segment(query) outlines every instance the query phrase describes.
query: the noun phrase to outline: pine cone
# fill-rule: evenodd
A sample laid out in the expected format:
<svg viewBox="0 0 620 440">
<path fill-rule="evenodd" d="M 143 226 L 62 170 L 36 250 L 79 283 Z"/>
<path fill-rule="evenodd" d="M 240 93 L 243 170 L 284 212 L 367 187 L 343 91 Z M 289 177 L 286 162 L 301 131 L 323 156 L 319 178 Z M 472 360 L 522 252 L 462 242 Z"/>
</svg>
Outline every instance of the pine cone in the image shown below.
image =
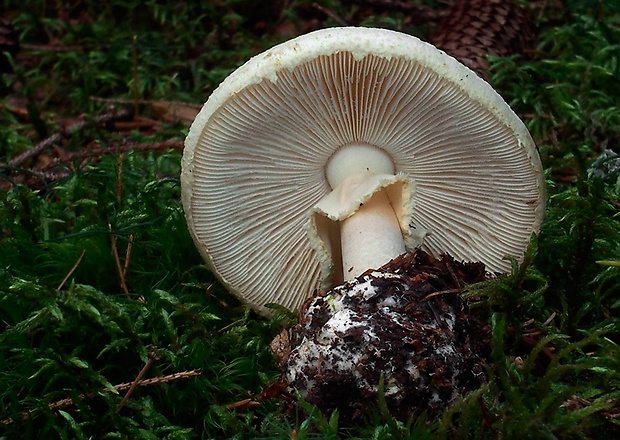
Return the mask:
<svg viewBox="0 0 620 440">
<path fill-rule="evenodd" d="M 19 47 L 19 42 L 17 33 L 10 22 L 1 17 L 0 18 L 0 73 L 12 71 L 10 63 L 4 53 L 7 52 L 14 56 L 17 52 Z"/>
<path fill-rule="evenodd" d="M 463 0 L 452 5 L 447 16 L 441 20 L 431 38 L 431 43 L 451 55 L 486 79 L 488 79 L 488 62 L 486 56 L 490 54 L 504 56 L 522 52 L 533 42 L 534 38 L 533 26 L 530 20 L 529 11 L 509 0 Z"/>
</svg>

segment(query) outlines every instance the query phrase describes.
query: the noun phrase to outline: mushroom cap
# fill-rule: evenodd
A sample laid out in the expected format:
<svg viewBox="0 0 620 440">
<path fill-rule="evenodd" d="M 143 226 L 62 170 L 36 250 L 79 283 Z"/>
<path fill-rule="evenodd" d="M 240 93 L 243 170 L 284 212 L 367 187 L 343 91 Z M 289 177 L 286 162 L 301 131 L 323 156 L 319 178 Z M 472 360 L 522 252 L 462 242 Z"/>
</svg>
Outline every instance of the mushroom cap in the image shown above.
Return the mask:
<svg viewBox="0 0 620 440">
<path fill-rule="evenodd" d="M 411 228 L 428 231 L 421 248 L 434 256 L 447 252 L 458 260 L 481 261 L 493 272 L 509 272 L 511 263 L 504 256 L 522 257 L 532 233 L 539 229 L 544 212 L 545 196 L 543 171 L 537 150 L 524 124 L 486 81 L 448 55 L 417 38 L 389 30 L 347 27 L 319 30 L 281 44 L 257 55 L 235 71 L 214 91 L 194 121 L 186 139 L 181 178 L 183 204 L 190 232 L 201 254 L 227 288 L 260 312 L 268 314 L 267 303 L 277 303 L 294 310 L 321 284 L 321 262 L 305 231 L 310 209 L 333 190 L 326 179 L 326 165 L 339 148 L 355 143 L 363 143 L 382 149 L 392 159 L 396 174 L 410 176 L 415 183 Z"/>
</svg>

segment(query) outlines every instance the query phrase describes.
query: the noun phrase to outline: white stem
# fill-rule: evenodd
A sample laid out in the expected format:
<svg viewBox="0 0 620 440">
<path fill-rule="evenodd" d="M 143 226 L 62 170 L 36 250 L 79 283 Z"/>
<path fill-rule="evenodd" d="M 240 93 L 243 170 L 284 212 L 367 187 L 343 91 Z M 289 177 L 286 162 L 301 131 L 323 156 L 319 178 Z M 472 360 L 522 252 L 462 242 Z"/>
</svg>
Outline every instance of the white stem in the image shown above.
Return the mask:
<svg viewBox="0 0 620 440">
<path fill-rule="evenodd" d="M 327 180 L 333 190 L 319 200 L 310 210 L 307 226 L 308 237 L 317 254 L 322 273 L 321 288 L 328 288 L 334 284 L 353 279 L 369 269 L 377 269 L 406 251 L 405 242 L 411 245 L 411 233 L 408 227 L 412 213 L 413 180 L 397 172 L 392 158 L 386 151 L 367 143 L 352 143 L 343 146 L 329 159 L 325 169 Z"/>
<path fill-rule="evenodd" d="M 405 247 L 399 223 L 385 191 L 377 191 L 355 214 L 341 222 L 341 239 L 344 280 L 350 280 L 370 269 L 376 269 L 405 252 Z"/>
</svg>

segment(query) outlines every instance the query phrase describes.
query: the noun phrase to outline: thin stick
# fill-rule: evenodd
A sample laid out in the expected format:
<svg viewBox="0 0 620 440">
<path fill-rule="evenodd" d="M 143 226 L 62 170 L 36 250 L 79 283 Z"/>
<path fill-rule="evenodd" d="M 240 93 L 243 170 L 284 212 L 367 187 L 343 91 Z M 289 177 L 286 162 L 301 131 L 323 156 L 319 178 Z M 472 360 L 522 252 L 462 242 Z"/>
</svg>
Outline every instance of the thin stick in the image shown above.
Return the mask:
<svg viewBox="0 0 620 440">
<path fill-rule="evenodd" d="M 129 294 L 127 286 L 123 277 L 123 271 L 121 265 L 117 246 L 115 237 L 112 231 L 111 224 L 108 224 L 109 229 L 110 233 L 110 239 L 112 247 L 114 257 L 117 269 L 120 279 L 121 288 L 129 299 Z"/>
<path fill-rule="evenodd" d="M 524 328 L 534 323 L 536 321 L 533 319 L 534 318 L 530 319 L 522 324 L 521 326 Z"/>
<path fill-rule="evenodd" d="M 241 319 L 237 320 L 229 324 L 217 331 L 217 334 L 221 334 L 224 333 L 238 324 L 245 321 L 245 317 Z"/>
<path fill-rule="evenodd" d="M 12 167 L 18 167 L 29 159 L 36 156 L 44 150 L 50 147 L 60 141 L 65 135 L 62 133 L 56 133 L 43 140 L 37 144 L 31 149 L 26 151 L 9 161 L 8 165 Z M 75 128 L 80 129 L 84 127 L 80 123 L 76 123 L 74 127 L 79 126 Z"/>
<path fill-rule="evenodd" d="M 313 3 L 312 6 L 314 8 L 328 16 L 334 20 L 339 24 L 342 26 L 348 26 L 348 23 L 334 13 L 334 12 L 327 8 L 317 3 Z"/>
<path fill-rule="evenodd" d="M 449 289 L 447 290 L 439 291 L 429 294 L 423 298 L 419 300 L 419 302 L 423 302 L 440 295 L 449 294 L 456 294 L 462 291 L 460 290 L 462 289 Z"/>
<path fill-rule="evenodd" d="M 26 182 L 38 182 L 42 185 L 46 185 L 51 181 L 57 180 L 66 177 L 67 173 L 60 172 L 53 172 L 55 171 L 48 172 L 41 170 L 34 171 L 29 169 L 11 167 L 7 165 L 0 165 L 0 169 L 10 171 L 10 175 L 4 174 L 0 174 L 0 177 L 13 185 Z"/>
<path fill-rule="evenodd" d="M 136 144 L 130 143 L 122 144 L 115 149 L 99 148 L 95 148 L 88 150 L 68 153 L 63 159 L 59 158 L 52 161 L 41 169 L 49 169 L 61 163 L 65 163 L 77 160 L 82 160 L 91 158 L 95 156 L 114 154 L 118 152 L 125 153 L 131 151 L 149 151 L 173 149 L 182 150 L 184 145 L 184 141 L 170 140 L 166 141 L 151 143 Z"/>
<path fill-rule="evenodd" d="M 255 401 L 249 398 L 240 401 L 225 405 L 221 408 L 228 410 L 231 410 L 240 408 L 249 407 L 253 407 L 260 406 L 260 402 Z"/>
<path fill-rule="evenodd" d="M 134 35 L 133 38 L 132 54 L 133 64 L 133 87 L 134 109 L 134 120 L 138 119 L 139 115 L 139 99 L 138 83 L 139 79 L 138 74 L 138 63 L 137 40 L 137 35 Z"/>
<path fill-rule="evenodd" d="M 199 110 L 202 108 L 202 104 L 191 103 L 182 101 L 169 101 L 141 99 L 138 99 L 138 103 L 142 105 L 150 105 L 162 103 L 167 103 L 171 105 L 178 105 L 196 109 Z M 89 98 L 91 101 L 107 103 L 113 104 L 128 105 L 132 105 L 137 101 L 133 100 L 114 98 L 108 98 L 93 96 Z"/>
<path fill-rule="evenodd" d="M 118 406 L 117 410 L 120 411 L 131 395 L 137 386 L 138 383 L 146 372 L 159 358 L 153 353 L 149 353 L 149 358 L 147 362 L 138 374 L 136 378 L 132 383 L 129 389 L 124 397 Z"/>
<path fill-rule="evenodd" d="M 166 383 L 174 381 L 188 378 L 198 376 L 202 374 L 200 369 L 193 370 L 162 376 L 141 380 L 136 383 L 136 386 L 145 386 L 154 385 L 162 383 Z M 129 382 L 118 384 L 113 387 L 118 391 L 123 391 L 130 388 L 135 382 Z"/>
<path fill-rule="evenodd" d="M 117 176 L 117 180 L 116 195 L 117 203 L 119 207 L 119 210 L 122 206 L 122 195 L 123 185 L 122 181 L 123 161 L 124 157 L 123 154 L 119 154 L 117 161 L 118 165 Z"/>
<path fill-rule="evenodd" d="M 147 386 L 161 384 L 189 378 L 202 375 L 202 371 L 198 369 L 162 376 L 137 381 L 123 383 L 113 386 L 118 392 L 130 389 L 132 385 L 136 384 L 136 386 Z M 59 410 L 74 405 L 75 401 L 71 398 L 66 398 L 50 403 L 48 406 L 50 410 Z M 35 410 L 31 410 L 21 414 L 20 421 L 26 421 Z M 98 393 L 91 393 L 87 395 L 83 394 L 79 395 L 79 399 L 83 400 L 87 398 L 92 398 L 98 395 Z M 4 420 L 0 420 L 0 426 L 4 425 L 5 426 L 14 423 L 13 419 L 9 418 Z M 110 394 L 110 390 L 106 388 L 100 391 Z"/>
<path fill-rule="evenodd" d="M 23 183 L 31 187 L 43 186 L 69 176 L 70 172 L 64 169 L 60 170 L 54 169 L 60 165 L 69 164 L 76 160 L 86 160 L 94 158 L 98 156 L 106 156 L 111 154 L 115 154 L 119 151 L 123 152 L 136 151 L 153 151 L 174 149 L 182 151 L 184 145 L 183 141 L 171 140 L 173 141 L 167 141 L 152 143 L 135 144 L 131 143 L 122 144 L 116 149 L 101 148 L 99 147 L 88 150 L 67 153 L 63 158 L 55 158 L 39 168 L 35 170 L 14 167 L 0 164 L 1 169 L 9 170 L 11 172 L 4 175 L 0 174 L 0 178 L 12 185 L 19 183 Z M 4 182 L 0 182 L 0 190 L 6 190 L 7 186 Z"/>
<path fill-rule="evenodd" d="M 82 52 L 85 50 L 85 46 L 74 45 L 72 46 L 47 45 L 28 44 L 20 44 L 20 49 L 28 51 L 51 52 Z"/>
<path fill-rule="evenodd" d="M 382 7 L 388 9 L 394 9 L 409 12 L 419 9 L 422 9 L 417 6 L 410 4 L 409 2 L 396 0 L 362 0 L 361 3 L 369 4 L 369 5 Z"/>
<path fill-rule="evenodd" d="M 543 324 L 544 326 L 548 326 L 554 319 L 556 317 L 557 313 L 554 311 L 549 317 Z"/>
<path fill-rule="evenodd" d="M 86 249 L 83 249 L 80 255 L 72 267 L 63 279 L 59 285 L 58 284 L 57 290 L 61 290 L 64 286 L 67 281 L 72 275 L 75 271 L 81 262 L 86 253 Z"/>
<path fill-rule="evenodd" d="M 58 142 L 64 137 L 68 137 L 75 131 L 80 130 L 94 123 L 108 122 L 114 120 L 122 119 L 130 115 L 130 112 L 126 110 L 120 110 L 122 111 L 109 113 L 95 117 L 91 120 L 83 120 L 76 123 L 61 132 L 56 133 L 40 142 L 33 147 L 9 161 L 7 164 L 12 167 L 18 167 L 31 158 L 35 157 L 43 151 Z"/>
<path fill-rule="evenodd" d="M 127 274 L 130 261 L 131 253 L 133 245 L 133 234 L 131 234 L 130 233 L 129 240 L 126 251 L 125 259 L 122 276 L 126 283 L 127 278 Z"/>
<path fill-rule="evenodd" d="M 446 264 L 446 266 L 458 289 L 462 289 L 463 287 L 461 281 L 456 274 L 451 264 Z"/>
</svg>

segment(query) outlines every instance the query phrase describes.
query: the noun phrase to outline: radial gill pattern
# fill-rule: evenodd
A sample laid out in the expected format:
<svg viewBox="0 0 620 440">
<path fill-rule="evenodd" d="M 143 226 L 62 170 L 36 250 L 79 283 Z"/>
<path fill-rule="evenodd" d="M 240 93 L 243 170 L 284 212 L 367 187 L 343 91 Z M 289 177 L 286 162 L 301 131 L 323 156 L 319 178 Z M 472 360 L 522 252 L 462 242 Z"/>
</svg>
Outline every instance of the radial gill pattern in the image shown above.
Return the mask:
<svg viewBox="0 0 620 440">
<path fill-rule="evenodd" d="M 491 271 L 508 271 L 510 263 L 501 259 L 507 255 L 521 257 L 532 230 L 537 227 L 541 188 L 536 166 L 522 143 L 532 141 L 517 138 L 512 127 L 500 121 L 491 108 L 472 98 L 472 91 L 442 78 L 434 71 L 412 59 L 370 55 L 356 57 L 344 50 L 277 72 L 277 79 L 264 79 L 232 94 L 204 125 L 193 156 L 191 210 L 194 235 L 225 283 L 252 305 L 260 309 L 267 303 L 278 303 L 294 309 L 318 286 L 319 262 L 309 244 L 304 227 L 308 209 L 331 190 L 325 179 L 325 167 L 331 155 L 341 146 L 360 141 L 382 148 L 393 158 L 397 171 L 411 175 L 416 183 L 414 225 L 430 231 L 422 248 L 436 256 L 445 251 L 459 260 L 483 261 Z"/>
</svg>

